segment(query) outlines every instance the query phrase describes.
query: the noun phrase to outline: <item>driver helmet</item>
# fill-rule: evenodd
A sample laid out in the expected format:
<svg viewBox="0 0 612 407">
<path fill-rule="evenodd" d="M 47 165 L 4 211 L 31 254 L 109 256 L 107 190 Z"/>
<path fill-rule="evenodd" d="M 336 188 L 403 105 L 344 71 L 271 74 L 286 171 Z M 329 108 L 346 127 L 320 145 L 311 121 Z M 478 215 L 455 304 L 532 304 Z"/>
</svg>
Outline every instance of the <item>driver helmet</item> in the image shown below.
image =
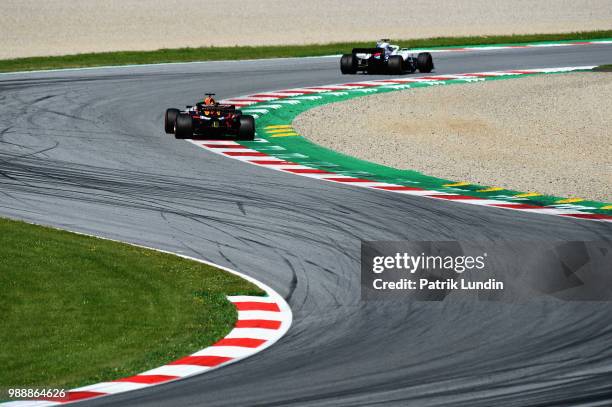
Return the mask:
<svg viewBox="0 0 612 407">
<path fill-rule="evenodd" d="M 389 40 L 387 39 L 382 39 L 378 41 L 377 42 L 376 47 L 378 48 L 382 48 L 387 49 L 389 46 Z"/>
<path fill-rule="evenodd" d="M 207 96 L 204 100 L 203 104 L 207 106 L 212 106 L 216 104 L 216 103 L 215 99 L 211 96 Z"/>
</svg>

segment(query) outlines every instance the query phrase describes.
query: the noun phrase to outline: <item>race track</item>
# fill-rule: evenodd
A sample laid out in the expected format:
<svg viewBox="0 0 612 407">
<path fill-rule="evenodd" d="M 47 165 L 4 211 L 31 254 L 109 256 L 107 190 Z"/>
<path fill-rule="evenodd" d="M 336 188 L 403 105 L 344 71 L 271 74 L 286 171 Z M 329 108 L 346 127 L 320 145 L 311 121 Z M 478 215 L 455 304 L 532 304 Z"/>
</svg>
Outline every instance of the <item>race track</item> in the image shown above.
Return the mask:
<svg viewBox="0 0 612 407">
<path fill-rule="evenodd" d="M 82 403 L 94 406 L 197 406 L 410 405 L 427 406 L 558 405 L 563 404 L 612 405 L 612 304 L 540 300 L 525 304 L 458 301 L 429 303 L 359 302 L 359 240 L 612 240 L 612 224 L 477 207 L 333 184 L 260 168 L 216 155 L 162 133 L 162 113 L 166 107 L 187 105 L 211 90 L 223 98 L 290 87 L 318 85 L 341 82 L 337 58 L 300 59 L 205 63 L 0 75 L 0 215 L 179 252 L 250 273 L 286 297 L 294 313 L 294 322 L 288 334 L 273 347 L 243 362 L 203 375 L 141 391 L 135 391 Z M 612 45 L 594 45 L 435 55 L 437 74 L 611 63 Z"/>
</svg>

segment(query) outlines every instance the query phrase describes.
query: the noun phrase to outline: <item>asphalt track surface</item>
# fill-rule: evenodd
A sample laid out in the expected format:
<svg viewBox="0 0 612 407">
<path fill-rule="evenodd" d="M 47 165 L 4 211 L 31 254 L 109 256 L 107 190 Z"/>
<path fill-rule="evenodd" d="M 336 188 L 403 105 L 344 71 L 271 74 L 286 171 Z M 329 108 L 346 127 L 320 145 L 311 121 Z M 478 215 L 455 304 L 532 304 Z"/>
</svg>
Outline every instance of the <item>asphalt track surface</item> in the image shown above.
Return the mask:
<svg viewBox="0 0 612 407">
<path fill-rule="evenodd" d="M 612 240 L 612 224 L 464 205 L 328 183 L 257 167 L 216 155 L 162 133 L 162 113 L 166 107 L 189 104 L 209 90 L 226 97 L 290 87 L 343 82 L 336 57 L 258 61 L 224 62 L 7 75 L 0 75 L 0 215 L 179 252 L 225 265 L 260 279 L 286 297 L 294 313 L 294 322 L 288 334 L 271 348 L 240 363 L 185 380 L 81 403 L 94 406 L 383 405 L 454 406 L 612 404 L 612 304 L 541 300 L 515 305 L 463 300 L 436 302 L 359 302 L 359 240 Z M 494 70 L 599 64 L 612 62 L 612 46 L 599 45 L 434 55 L 438 74 Z"/>
</svg>

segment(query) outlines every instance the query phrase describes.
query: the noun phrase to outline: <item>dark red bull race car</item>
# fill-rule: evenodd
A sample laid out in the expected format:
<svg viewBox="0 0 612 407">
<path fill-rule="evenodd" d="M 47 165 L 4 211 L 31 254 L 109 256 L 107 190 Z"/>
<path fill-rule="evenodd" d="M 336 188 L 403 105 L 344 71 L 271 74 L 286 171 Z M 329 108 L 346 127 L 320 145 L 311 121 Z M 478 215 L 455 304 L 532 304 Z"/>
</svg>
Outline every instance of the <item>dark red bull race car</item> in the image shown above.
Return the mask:
<svg viewBox="0 0 612 407">
<path fill-rule="evenodd" d="M 186 106 L 186 110 L 181 110 L 174 108 L 167 109 L 165 113 L 165 131 L 169 134 L 174 134 L 176 139 L 185 139 L 201 137 L 205 138 L 223 135 L 233 135 L 239 140 L 253 140 L 255 135 L 255 124 L 254 117 L 249 115 L 245 115 L 233 105 L 227 104 L 220 104 L 214 101 L 213 94 L 207 94 L 207 98 L 193 106 Z"/>
</svg>

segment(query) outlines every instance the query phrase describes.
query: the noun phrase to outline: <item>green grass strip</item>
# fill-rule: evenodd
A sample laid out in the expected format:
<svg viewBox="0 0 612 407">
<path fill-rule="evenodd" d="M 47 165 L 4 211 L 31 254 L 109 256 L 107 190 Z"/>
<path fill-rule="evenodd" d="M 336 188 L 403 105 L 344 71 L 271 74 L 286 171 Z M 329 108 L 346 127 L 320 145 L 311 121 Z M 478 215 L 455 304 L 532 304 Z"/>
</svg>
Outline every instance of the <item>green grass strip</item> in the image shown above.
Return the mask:
<svg viewBox="0 0 612 407">
<path fill-rule="evenodd" d="M 366 42 L 352 42 L 300 45 L 249 46 L 164 49 L 153 51 L 133 51 L 79 54 L 62 56 L 20 58 L 16 59 L 0 60 L 0 72 L 8 72 L 119 65 L 128 65 L 223 60 L 259 59 L 282 57 L 298 57 L 332 55 L 349 52 L 354 47 L 372 46 L 372 41 Z M 612 38 L 612 30 L 592 31 L 557 34 L 538 34 L 494 36 L 448 37 L 392 41 L 404 47 L 421 48 L 463 46 L 502 45 L 518 45 L 539 42 L 579 41 Z"/>
<path fill-rule="evenodd" d="M 593 69 L 594 71 L 603 72 L 612 72 L 612 64 L 608 64 L 606 65 L 602 65 L 597 67 Z"/>
<path fill-rule="evenodd" d="M 227 334 L 233 328 L 237 315 L 234 306 L 226 299 L 225 295 L 265 295 L 263 291 L 240 277 L 207 265 L 168 254 L 115 242 L 0 218 L 0 315 L 2 328 L 0 332 L 0 394 L 6 395 L 6 388 L 70 388 L 124 377 L 157 367 L 210 345 Z"/>
</svg>

